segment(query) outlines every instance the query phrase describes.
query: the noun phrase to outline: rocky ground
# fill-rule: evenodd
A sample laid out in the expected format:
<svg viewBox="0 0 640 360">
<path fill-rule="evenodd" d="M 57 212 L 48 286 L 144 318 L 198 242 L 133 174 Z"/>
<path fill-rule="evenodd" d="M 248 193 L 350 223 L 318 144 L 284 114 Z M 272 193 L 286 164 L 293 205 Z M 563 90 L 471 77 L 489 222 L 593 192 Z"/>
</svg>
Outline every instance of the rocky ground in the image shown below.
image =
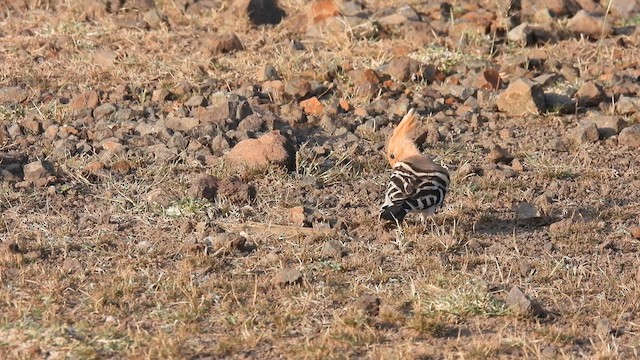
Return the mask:
<svg viewBox="0 0 640 360">
<path fill-rule="evenodd" d="M 640 352 L 640 204 L 640 29 L 640 4 L 636 1 L 555 0 L 426 2 L 297 0 L 271 1 L 178 0 L 172 1 L 9 0 L 0 4 L 0 298 L 0 352 L 3 358 L 482 358 L 633 358 Z M 389 170 L 383 154 L 385 142 L 398 120 L 413 106 L 422 117 L 419 146 L 450 170 L 453 182 L 443 211 L 424 222 L 410 216 L 401 229 L 377 219 Z"/>
</svg>

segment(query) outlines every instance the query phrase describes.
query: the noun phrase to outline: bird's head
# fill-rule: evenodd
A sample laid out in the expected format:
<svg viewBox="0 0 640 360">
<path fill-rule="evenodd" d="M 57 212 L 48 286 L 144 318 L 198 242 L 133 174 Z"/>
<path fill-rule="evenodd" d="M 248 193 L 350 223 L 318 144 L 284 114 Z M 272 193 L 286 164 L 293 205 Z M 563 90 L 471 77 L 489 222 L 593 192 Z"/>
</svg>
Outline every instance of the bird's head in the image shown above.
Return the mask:
<svg viewBox="0 0 640 360">
<path fill-rule="evenodd" d="M 417 116 L 415 113 L 415 109 L 412 108 L 403 118 L 394 131 L 391 137 L 390 137 L 387 149 L 387 159 L 392 167 L 399 161 L 415 155 L 420 155 L 420 152 L 415 144 L 414 138 L 417 127 Z"/>
</svg>

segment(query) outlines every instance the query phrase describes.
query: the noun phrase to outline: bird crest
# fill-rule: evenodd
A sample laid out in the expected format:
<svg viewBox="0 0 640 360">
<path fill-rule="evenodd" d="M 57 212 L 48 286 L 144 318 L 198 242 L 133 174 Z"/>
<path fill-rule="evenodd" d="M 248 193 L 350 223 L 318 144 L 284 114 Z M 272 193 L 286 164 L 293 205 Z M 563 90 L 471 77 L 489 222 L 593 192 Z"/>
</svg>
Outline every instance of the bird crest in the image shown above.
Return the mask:
<svg viewBox="0 0 640 360">
<path fill-rule="evenodd" d="M 418 124 L 417 116 L 414 108 L 410 109 L 397 126 L 389 140 L 387 151 L 387 159 L 392 167 L 398 162 L 411 156 L 420 155 L 420 152 L 414 142 L 415 135 Z"/>
</svg>

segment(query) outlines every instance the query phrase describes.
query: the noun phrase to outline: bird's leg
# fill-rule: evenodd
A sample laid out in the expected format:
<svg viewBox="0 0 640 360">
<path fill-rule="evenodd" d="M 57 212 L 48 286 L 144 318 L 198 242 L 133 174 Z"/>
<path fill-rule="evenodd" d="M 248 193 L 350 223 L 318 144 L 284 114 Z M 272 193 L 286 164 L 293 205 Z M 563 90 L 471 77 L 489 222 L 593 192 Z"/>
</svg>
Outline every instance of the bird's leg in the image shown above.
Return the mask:
<svg viewBox="0 0 640 360">
<path fill-rule="evenodd" d="M 424 213 L 420 213 L 420 220 L 423 225 L 425 225 L 426 221 L 426 217 Z"/>
<path fill-rule="evenodd" d="M 402 221 L 400 221 L 396 218 L 394 218 L 397 228 L 398 232 L 401 234 L 403 234 L 403 230 Z"/>
</svg>

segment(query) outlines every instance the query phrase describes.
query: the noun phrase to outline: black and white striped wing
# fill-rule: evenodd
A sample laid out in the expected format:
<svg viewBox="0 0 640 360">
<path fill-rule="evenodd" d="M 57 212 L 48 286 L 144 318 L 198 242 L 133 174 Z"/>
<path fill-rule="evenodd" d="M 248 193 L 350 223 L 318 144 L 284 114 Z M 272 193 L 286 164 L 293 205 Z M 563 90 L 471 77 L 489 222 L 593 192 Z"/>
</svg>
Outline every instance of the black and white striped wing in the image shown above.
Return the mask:
<svg viewBox="0 0 640 360">
<path fill-rule="evenodd" d="M 396 220 L 401 221 L 409 211 L 418 211 L 427 214 L 432 214 L 443 204 L 448 188 L 450 180 L 447 171 L 438 169 L 422 171 L 413 168 L 407 164 L 398 162 L 394 168 L 385 196 L 385 201 L 382 207 L 381 218 L 388 220 Z"/>
</svg>

